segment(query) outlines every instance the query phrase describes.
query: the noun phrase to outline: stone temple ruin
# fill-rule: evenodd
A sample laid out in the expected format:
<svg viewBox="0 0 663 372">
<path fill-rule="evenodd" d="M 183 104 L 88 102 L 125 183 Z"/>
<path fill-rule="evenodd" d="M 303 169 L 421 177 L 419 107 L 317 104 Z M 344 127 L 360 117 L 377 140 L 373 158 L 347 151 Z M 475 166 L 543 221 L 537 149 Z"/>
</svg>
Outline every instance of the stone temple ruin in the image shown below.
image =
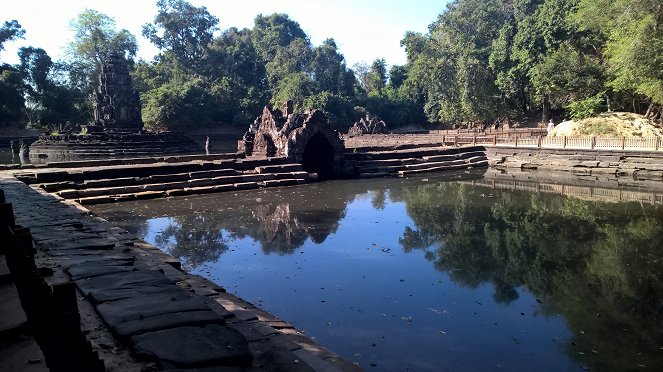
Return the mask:
<svg viewBox="0 0 663 372">
<path fill-rule="evenodd" d="M 345 147 L 339 133 L 331 128 L 326 117 L 323 112 L 315 109 L 306 111 L 302 113 L 294 113 L 292 101 L 286 101 L 280 109 L 273 109 L 269 106 L 264 107 L 262 114 L 251 125 L 238 144 L 238 151 L 248 157 L 259 158 L 285 157 L 293 161 L 301 163 L 307 172 L 316 173 L 322 180 L 338 176 L 343 173 L 343 155 Z"/>
<path fill-rule="evenodd" d="M 90 96 L 93 118 L 89 125 L 84 125 L 79 133 L 74 133 L 70 130 L 55 134 L 44 133 L 30 147 L 30 159 L 34 162 L 49 160 L 75 160 L 95 158 L 115 158 L 203 152 L 202 147 L 181 133 L 167 132 L 158 133 L 145 131 L 141 115 L 141 107 L 138 93 L 133 88 L 126 60 L 120 54 L 109 54 L 102 65 L 98 88 Z"/>
<path fill-rule="evenodd" d="M 99 87 L 89 96 L 93 109 L 93 122 L 87 126 L 88 130 L 94 131 L 101 130 L 143 130 L 143 124 L 141 116 L 139 94 L 133 88 L 127 64 L 123 57 L 117 54 L 111 54 L 102 66 L 99 78 Z"/>
<path fill-rule="evenodd" d="M 367 114 L 366 118 L 362 118 L 357 122 L 354 123 L 348 130 L 348 137 L 353 137 L 360 136 L 364 134 L 385 134 L 390 132 L 385 122 L 373 116 Z"/>
</svg>

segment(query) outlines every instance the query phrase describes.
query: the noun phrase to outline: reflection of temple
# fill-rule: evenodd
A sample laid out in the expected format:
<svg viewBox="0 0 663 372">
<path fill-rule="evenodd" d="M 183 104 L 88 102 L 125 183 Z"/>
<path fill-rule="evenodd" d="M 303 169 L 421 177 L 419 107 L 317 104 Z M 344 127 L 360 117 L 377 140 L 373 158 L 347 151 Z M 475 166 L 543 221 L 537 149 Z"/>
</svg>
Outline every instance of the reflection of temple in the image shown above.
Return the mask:
<svg viewBox="0 0 663 372">
<path fill-rule="evenodd" d="M 93 109 L 93 122 L 87 128 L 137 130 L 143 130 L 143 125 L 141 114 L 141 109 L 138 92 L 133 89 L 128 67 L 126 62 L 122 56 L 117 54 L 110 54 L 101 67 L 101 72 L 99 76 L 99 85 L 95 92 L 90 95 L 90 99 Z"/>
</svg>

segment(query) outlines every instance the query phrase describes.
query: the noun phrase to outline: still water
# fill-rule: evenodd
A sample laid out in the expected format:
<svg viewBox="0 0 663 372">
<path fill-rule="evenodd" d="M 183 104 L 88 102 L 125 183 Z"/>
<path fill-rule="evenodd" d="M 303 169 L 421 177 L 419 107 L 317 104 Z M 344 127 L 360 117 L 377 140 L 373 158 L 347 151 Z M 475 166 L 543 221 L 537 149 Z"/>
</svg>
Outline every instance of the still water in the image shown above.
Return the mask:
<svg viewBox="0 0 663 372">
<path fill-rule="evenodd" d="M 608 199 L 575 198 L 552 192 L 534 192 L 490 187 L 481 173 L 421 178 L 332 181 L 303 186 L 97 206 L 94 211 L 181 260 L 190 272 L 209 278 L 227 290 L 292 323 L 325 346 L 371 371 L 491 371 L 656 370 L 663 366 L 663 209 L 657 203 L 627 202 Z"/>
</svg>

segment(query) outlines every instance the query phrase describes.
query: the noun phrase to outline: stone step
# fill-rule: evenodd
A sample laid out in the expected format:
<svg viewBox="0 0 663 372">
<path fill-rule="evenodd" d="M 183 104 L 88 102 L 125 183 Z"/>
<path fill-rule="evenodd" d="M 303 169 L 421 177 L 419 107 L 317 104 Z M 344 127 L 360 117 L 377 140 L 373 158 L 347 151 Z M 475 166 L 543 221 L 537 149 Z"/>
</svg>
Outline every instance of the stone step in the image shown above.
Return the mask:
<svg viewBox="0 0 663 372">
<path fill-rule="evenodd" d="M 363 167 L 378 166 L 400 165 L 407 164 L 412 164 L 423 161 L 420 158 L 404 158 L 400 159 L 393 159 L 361 160 L 357 162 L 357 166 Z"/>
<path fill-rule="evenodd" d="M 388 177 L 396 175 L 396 173 L 394 172 L 367 172 L 363 173 L 359 173 L 360 178 L 371 178 Z"/>
<path fill-rule="evenodd" d="M 87 180 L 112 179 L 120 178 L 141 177 L 149 177 L 155 175 L 163 175 L 204 171 L 234 168 L 234 160 L 219 160 L 221 161 L 204 162 L 170 163 L 148 164 L 136 165 L 132 167 L 120 166 L 115 166 L 92 168 L 86 168 L 67 170 L 55 169 L 57 170 L 40 170 L 36 172 L 16 174 L 16 178 L 28 184 L 39 183 L 47 183 L 69 181 L 74 181 L 83 182 Z"/>
<path fill-rule="evenodd" d="M 442 161 L 462 159 L 468 158 L 476 156 L 485 156 L 485 152 L 481 151 L 474 151 L 472 152 L 467 152 L 455 154 L 446 155 L 442 155 L 424 156 L 422 159 L 425 161 Z"/>
<path fill-rule="evenodd" d="M 70 181 L 40 184 L 40 187 L 49 192 L 72 189 L 80 190 L 83 189 L 104 188 L 128 186 L 141 185 L 153 183 L 161 183 L 185 181 L 223 176 L 231 176 L 239 174 L 235 169 L 221 169 L 219 170 L 201 171 L 195 172 L 171 174 L 155 175 L 147 177 L 130 177 L 111 179 L 91 180 L 80 182 L 74 182 Z"/>
<path fill-rule="evenodd" d="M 161 191 L 143 191 L 132 193 L 122 193 L 105 195 L 81 197 L 75 200 L 80 204 L 84 205 L 99 204 L 144 199 L 158 198 L 162 197 L 190 195 L 220 192 L 246 190 L 255 189 L 263 187 L 273 187 L 295 185 L 303 184 L 308 182 L 307 178 L 294 178 L 267 179 L 260 181 L 242 182 L 192 187 L 175 188 Z"/>
<path fill-rule="evenodd" d="M 443 171 L 452 170 L 466 169 L 484 167 L 488 166 L 488 160 L 481 160 L 476 162 L 470 163 L 451 165 L 433 166 L 429 168 L 420 169 L 404 170 L 398 172 L 398 176 L 404 176 L 422 173 Z"/>
<path fill-rule="evenodd" d="M 143 192 L 161 192 L 173 189 L 203 187 L 211 187 L 220 185 L 233 184 L 240 182 L 257 182 L 275 178 L 272 174 L 240 174 L 242 175 L 223 176 L 210 178 L 194 179 L 186 181 L 158 183 L 148 183 L 136 185 L 114 187 L 94 188 L 75 190 L 63 190 L 56 193 L 59 196 L 66 199 L 70 199 L 94 197 L 108 195 L 114 195 L 133 194 Z"/>
<path fill-rule="evenodd" d="M 443 155 L 449 155 L 461 153 L 474 152 L 479 151 L 484 152 L 485 148 L 481 146 L 466 146 L 462 147 L 428 147 L 402 150 L 380 151 L 359 152 L 347 154 L 348 158 L 355 160 L 366 160 L 370 159 L 374 160 L 385 159 L 397 159 L 428 156 Z"/>
<path fill-rule="evenodd" d="M 405 165 L 403 170 L 409 170 L 426 169 L 436 167 L 463 165 L 483 160 L 487 160 L 484 154 L 480 156 L 476 156 L 464 159 L 453 160 L 447 161 L 434 161 L 425 163 L 409 165 Z"/>
<path fill-rule="evenodd" d="M 292 164 L 271 165 L 263 166 L 259 166 L 255 167 L 255 171 L 260 174 L 269 173 L 273 173 L 296 172 L 303 171 L 302 165 L 298 163 L 290 163 Z"/>
</svg>

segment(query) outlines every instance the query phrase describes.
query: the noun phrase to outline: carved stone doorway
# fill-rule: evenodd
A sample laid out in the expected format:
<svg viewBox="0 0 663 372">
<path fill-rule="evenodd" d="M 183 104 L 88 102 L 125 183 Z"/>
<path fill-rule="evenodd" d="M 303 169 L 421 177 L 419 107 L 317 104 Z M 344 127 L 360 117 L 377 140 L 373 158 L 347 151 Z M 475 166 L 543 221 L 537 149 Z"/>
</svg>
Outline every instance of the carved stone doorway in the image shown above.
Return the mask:
<svg viewBox="0 0 663 372">
<path fill-rule="evenodd" d="M 335 152 L 334 148 L 327 139 L 324 134 L 318 132 L 310 138 L 305 147 L 302 157 L 302 163 L 304 170 L 310 173 L 317 173 L 319 179 L 324 180 L 334 178 L 334 166 Z"/>
</svg>

